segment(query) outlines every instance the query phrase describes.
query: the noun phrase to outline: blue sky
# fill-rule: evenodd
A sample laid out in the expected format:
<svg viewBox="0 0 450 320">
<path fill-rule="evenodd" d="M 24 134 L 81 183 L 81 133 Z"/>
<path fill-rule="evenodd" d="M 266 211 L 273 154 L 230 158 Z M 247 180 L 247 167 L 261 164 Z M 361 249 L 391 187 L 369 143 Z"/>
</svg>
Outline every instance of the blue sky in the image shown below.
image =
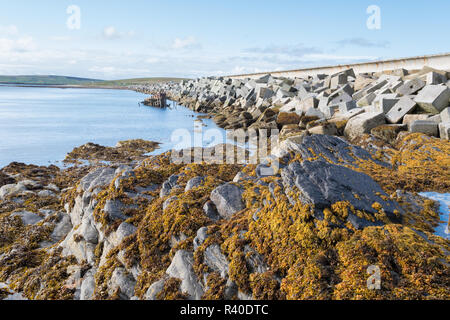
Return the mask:
<svg viewBox="0 0 450 320">
<path fill-rule="evenodd" d="M 238 0 L 147 0 L 111 1 L 97 0 L 38 0 L 0 0 L 0 74 L 53 74 L 108 79 L 160 76 L 192 77 L 290 69 L 315 66 L 450 52 L 449 32 L 450 28 L 450 0 L 423 1 L 329 0 L 312 1 L 290 0 L 264 1 Z M 367 8 L 373 5 L 380 7 L 381 29 L 368 29 L 367 22 L 371 15 L 367 13 Z M 68 14 L 66 8 L 75 4 L 80 10 L 80 29 L 67 28 Z"/>
</svg>

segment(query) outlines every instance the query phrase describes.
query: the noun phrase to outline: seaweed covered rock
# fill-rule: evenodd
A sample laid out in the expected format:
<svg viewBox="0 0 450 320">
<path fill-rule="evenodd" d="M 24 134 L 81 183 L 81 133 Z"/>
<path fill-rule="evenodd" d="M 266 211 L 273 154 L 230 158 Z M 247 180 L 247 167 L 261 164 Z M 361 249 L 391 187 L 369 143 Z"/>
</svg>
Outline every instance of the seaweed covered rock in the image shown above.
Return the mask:
<svg viewBox="0 0 450 320">
<path fill-rule="evenodd" d="M 298 199 L 291 199 L 294 205 L 296 201 L 306 204 L 310 204 L 319 212 L 337 202 L 346 201 L 356 210 L 364 211 L 368 213 L 375 214 L 382 208 L 387 215 L 395 218 L 394 211 L 400 209 L 391 201 L 382 200 L 382 197 L 387 198 L 387 196 L 378 184 L 365 174 L 357 172 L 343 166 L 334 165 L 321 160 L 315 161 L 293 162 L 282 171 L 283 183 L 286 189 L 292 191 L 298 190 Z M 349 219 L 356 229 L 360 229 L 373 224 L 369 221 L 359 218 L 350 213 Z M 375 203 L 380 208 L 376 208 Z"/>
<path fill-rule="evenodd" d="M 417 134 L 399 135 L 396 142 L 379 148 L 353 145 L 338 137 L 305 134 L 298 138 L 286 138 L 290 142 L 278 148 L 283 155 L 279 160 L 279 170 L 269 175 L 261 174 L 266 164 L 237 165 L 210 163 L 173 163 L 170 152 L 129 163 L 76 166 L 60 170 L 13 165 L 8 167 L 8 175 L 14 174 L 14 185 L 26 180 L 37 181 L 35 185 L 28 184 L 26 193 L 0 200 L 0 281 L 10 283 L 12 289 L 30 299 L 405 299 L 448 299 L 449 241 L 433 234 L 440 218 L 435 203 L 415 194 L 425 186 L 436 191 L 448 189 L 448 142 Z M 367 289 L 368 269 L 378 267 L 381 272 L 381 290 Z M 34 224 L 25 224 L 20 212 L 28 212 L 42 219 Z M 55 194 L 43 198 L 36 195 L 42 190 L 51 190 Z"/>
</svg>

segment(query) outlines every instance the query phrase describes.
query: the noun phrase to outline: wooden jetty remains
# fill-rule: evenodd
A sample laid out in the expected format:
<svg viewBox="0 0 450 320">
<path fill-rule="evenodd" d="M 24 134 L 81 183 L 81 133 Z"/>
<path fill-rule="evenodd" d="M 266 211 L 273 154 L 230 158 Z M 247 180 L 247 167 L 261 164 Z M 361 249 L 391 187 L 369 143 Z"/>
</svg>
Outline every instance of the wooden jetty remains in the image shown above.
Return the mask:
<svg viewBox="0 0 450 320">
<path fill-rule="evenodd" d="M 163 91 L 161 91 L 154 94 L 143 102 L 144 105 L 159 108 L 166 108 L 168 107 L 167 100 L 167 96 L 165 92 Z"/>
</svg>

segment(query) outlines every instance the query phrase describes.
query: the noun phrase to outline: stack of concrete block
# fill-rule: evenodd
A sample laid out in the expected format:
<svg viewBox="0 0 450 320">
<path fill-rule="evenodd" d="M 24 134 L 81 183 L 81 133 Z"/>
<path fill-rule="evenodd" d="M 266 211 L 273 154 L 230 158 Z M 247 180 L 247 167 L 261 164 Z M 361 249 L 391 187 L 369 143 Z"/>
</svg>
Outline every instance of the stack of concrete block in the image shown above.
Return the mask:
<svg viewBox="0 0 450 320">
<path fill-rule="evenodd" d="M 340 120 L 349 120 L 345 132 L 348 137 L 354 138 L 359 135 L 369 133 L 374 125 L 397 125 L 412 132 L 420 132 L 445 139 L 449 139 L 450 121 L 449 111 L 450 93 L 449 73 L 425 67 L 424 69 L 413 73 L 402 69 L 391 72 L 356 74 L 350 69 L 331 75 L 317 75 L 306 78 L 295 78 L 275 77 L 269 74 L 253 79 L 233 79 L 225 77 L 213 77 L 175 82 L 151 84 L 132 88 L 140 91 L 150 93 L 165 90 L 169 97 L 194 110 L 213 114 L 223 127 L 244 128 L 251 126 L 257 128 L 273 127 L 275 122 L 273 117 L 262 117 L 264 110 L 270 109 L 276 114 L 280 112 L 293 113 L 299 116 L 334 123 Z M 317 129 L 312 132 L 333 132 L 334 130 Z M 289 124 L 289 130 L 292 130 L 293 124 Z M 244 112 L 247 116 L 241 117 Z"/>
</svg>

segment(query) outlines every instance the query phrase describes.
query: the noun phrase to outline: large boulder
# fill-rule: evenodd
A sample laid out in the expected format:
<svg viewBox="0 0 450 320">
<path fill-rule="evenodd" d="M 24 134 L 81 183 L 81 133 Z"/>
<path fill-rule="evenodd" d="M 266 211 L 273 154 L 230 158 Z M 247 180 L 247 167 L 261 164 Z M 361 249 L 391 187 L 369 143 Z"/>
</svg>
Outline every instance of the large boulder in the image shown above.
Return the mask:
<svg viewBox="0 0 450 320">
<path fill-rule="evenodd" d="M 223 218 L 228 219 L 235 213 L 244 209 L 245 206 L 242 200 L 243 189 L 231 183 L 227 183 L 215 189 L 211 194 L 210 199 L 215 205 L 219 214 Z"/>
<path fill-rule="evenodd" d="M 394 217 L 394 211 L 398 208 L 394 202 L 382 200 L 388 196 L 377 183 L 366 174 L 355 171 L 343 166 L 331 164 L 323 160 L 315 161 L 293 162 L 283 169 L 281 174 L 284 187 L 289 190 L 298 191 L 298 200 L 305 204 L 309 204 L 313 205 L 319 218 L 322 209 L 328 208 L 333 204 L 343 201 L 349 201 L 355 210 L 359 210 L 374 214 L 379 212 L 373 207 L 374 203 L 379 203 L 389 217 Z M 349 218 L 350 222 L 357 228 L 361 227 L 360 221 L 351 215 L 350 216 L 354 221 Z M 364 226 L 370 224 L 368 221 Z"/>
</svg>

